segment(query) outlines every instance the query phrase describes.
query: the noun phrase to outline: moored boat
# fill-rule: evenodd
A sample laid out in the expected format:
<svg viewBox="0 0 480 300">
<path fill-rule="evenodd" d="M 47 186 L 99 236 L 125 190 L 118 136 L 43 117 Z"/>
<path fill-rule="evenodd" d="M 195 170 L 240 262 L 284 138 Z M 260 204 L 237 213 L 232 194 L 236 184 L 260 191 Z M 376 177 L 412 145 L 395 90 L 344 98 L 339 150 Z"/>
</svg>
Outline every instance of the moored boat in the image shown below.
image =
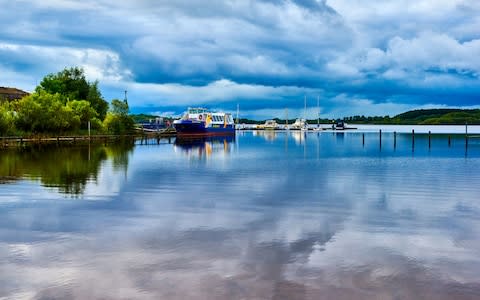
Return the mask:
<svg viewBox="0 0 480 300">
<path fill-rule="evenodd" d="M 235 135 L 235 125 L 231 114 L 222 112 L 211 112 L 204 108 L 189 108 L 182 118 L 173 122 L 173 124 L 178 136 L 188 137 L 203 136 L 212 136 Z"/>
<path fill-rule="evenodd" d="M 267 120 L 263 126 L 263 129 L 268 130 L 276 130 L 280 127 L 279 126 L 275 120 Z"/>
<path fill-rule="evenodd" d="M 305 119 L 299 118 L 300 119 L 296 119 L 296 120 L 290 127 L 291 130 L 308 130 L 308 124 L 306 120 Z"/>
</svg>

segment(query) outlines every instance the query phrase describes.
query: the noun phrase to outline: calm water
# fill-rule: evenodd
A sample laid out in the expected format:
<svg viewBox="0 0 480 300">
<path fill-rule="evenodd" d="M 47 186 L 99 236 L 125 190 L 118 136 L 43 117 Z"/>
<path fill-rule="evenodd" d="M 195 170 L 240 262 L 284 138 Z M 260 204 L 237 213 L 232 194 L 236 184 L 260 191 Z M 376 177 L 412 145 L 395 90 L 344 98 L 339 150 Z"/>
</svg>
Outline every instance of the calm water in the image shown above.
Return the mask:
<svg viewBox="0 0 480 300">
<path fill-rule="evenodd" d="M 467 150 L 462 136 L 454 137 L 449 148 L 446 136 L 434 136 L 429 150 L 427 135 L 417 135 L 413 151 L 410 135 L 400 133 L 394 149 L 392 132 L 384 134 L 381 148 L 376 133 L 366 133 L 364 146 L 360 132 L 330 133 L 241 132 L 236 138 L 192 142 L 162 140 L 159 144 L 76 147 L 48 147 L 18 150 L 0 150 L 0 299 L 480 299 L 480 139 L 472 139 Z"/>
</svg>

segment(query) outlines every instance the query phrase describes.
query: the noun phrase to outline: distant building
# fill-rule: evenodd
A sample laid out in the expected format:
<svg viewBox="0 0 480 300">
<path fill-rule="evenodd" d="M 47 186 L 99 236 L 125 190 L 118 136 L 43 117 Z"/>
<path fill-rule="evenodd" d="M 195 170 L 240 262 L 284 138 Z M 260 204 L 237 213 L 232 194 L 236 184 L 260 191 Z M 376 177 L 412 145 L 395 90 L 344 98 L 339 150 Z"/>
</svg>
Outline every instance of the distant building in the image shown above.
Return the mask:
<svg viewBox="0 0 480 300">
<path fill-rule="evenodd" d="M 23 98 L 24 97 L 29 95 L 30 94 L 22 90 L 16 88 L 4 87 L 0 87 L 0 101 L 4 100 L 11 101 Z"/>
</svg>

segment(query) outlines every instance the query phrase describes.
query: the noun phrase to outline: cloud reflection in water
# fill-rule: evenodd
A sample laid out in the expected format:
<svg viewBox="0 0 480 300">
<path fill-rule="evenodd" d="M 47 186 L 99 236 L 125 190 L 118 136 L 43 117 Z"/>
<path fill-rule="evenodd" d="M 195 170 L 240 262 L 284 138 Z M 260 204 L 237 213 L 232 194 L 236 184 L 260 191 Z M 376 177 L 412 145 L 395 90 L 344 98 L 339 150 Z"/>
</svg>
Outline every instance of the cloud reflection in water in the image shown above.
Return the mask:
<svg viewBox="0 0 480 300">
<path fill-rule="evenodd" d="M 296 145 L 294 137 L 278 133 L 272 141 L 246 133 L 212 153 L 207 164 L 192 164 L 190 151 L 177 156 L 172 145 L 136 147 L 129 160 L 126 182 L 123 176 L 112 177 L 122 182 L 107 202 L 83 202 L 31 203 L 32 195 L 19 192 L 16 205 L 2 204 L 0 209 L 0 270 L 0 281 L 0 297 L 27 299 L 355 299 L 474 299 L 480 297 L 480 207 L 477 202 L 480 160 L 476 157 L 465 158 L 450 152 L 414 156 L 391 153 L 379 153 L 378 149 L 351 147 L 351 135 L 344 135 L 342 144 L 331 134 L 309 134 L 302 145 Z M 106 178 L 99 177 L 100 185 L 116 186 Z M 330 152 L 342 146 L 349 155 Z M 223 159 L 222 149 L 228 149 L 228 160 Z"/>
</svg>

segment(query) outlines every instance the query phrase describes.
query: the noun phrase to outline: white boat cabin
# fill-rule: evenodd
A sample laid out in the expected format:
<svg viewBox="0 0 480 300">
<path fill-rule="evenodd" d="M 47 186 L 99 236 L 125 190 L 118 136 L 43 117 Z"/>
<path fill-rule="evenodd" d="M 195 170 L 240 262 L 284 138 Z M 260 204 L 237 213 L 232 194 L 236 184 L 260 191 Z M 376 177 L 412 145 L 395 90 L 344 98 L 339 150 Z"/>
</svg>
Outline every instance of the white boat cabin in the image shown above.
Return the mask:
<svg viewBox="0 0 480 300">
<path fill-rule="evenodd" d="M 227 124 L 231 125 L 235 123 L 232 116 L 230 113 L 218 112 L 210 112 L 204 108 L 188 108 L 187 112 L 184 116 L 184 119 L 188 119 L 203 122 L 207 125 L 212 124 L 223 124 L 221 125 Z"/>
</svg>

